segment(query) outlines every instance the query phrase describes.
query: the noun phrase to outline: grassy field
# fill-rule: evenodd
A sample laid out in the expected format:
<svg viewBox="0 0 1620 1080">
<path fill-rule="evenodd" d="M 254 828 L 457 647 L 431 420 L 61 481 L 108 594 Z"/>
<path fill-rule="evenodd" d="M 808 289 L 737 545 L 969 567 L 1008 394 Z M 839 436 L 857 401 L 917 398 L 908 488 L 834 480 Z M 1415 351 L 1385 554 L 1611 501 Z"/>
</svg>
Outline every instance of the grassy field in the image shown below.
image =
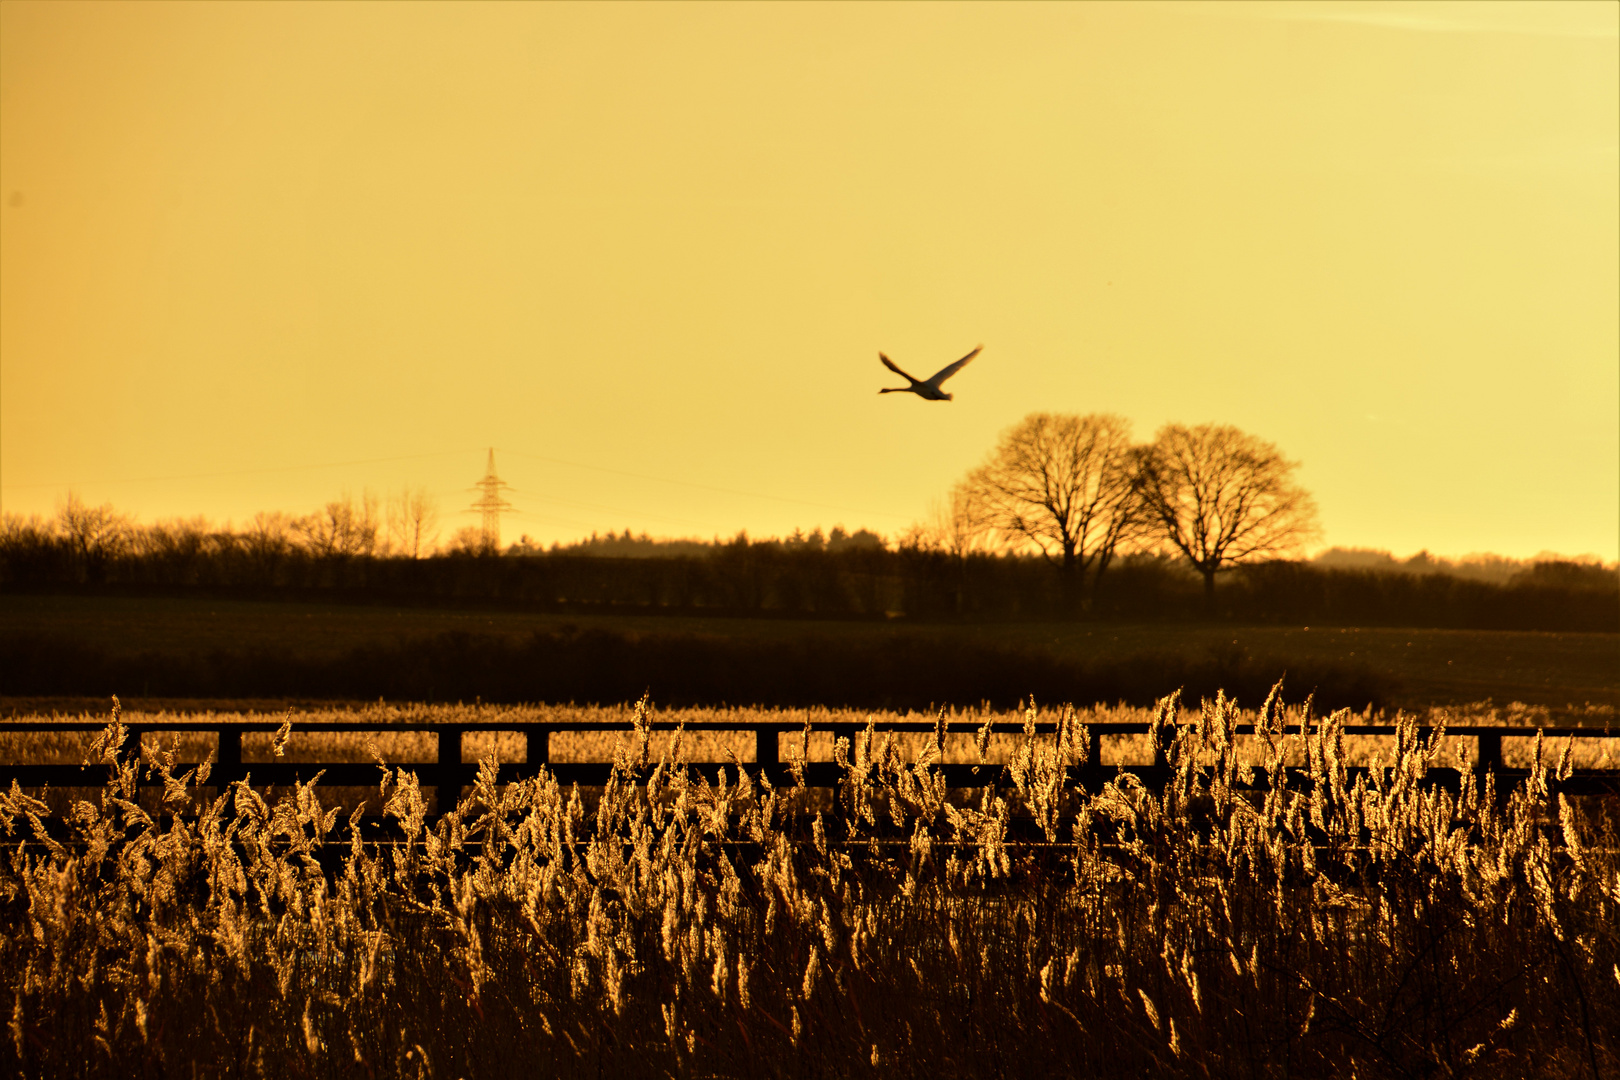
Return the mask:
<svg viewBox="0 0 1620 1080">
<path fill-rule="evenodd" d="M 1242 652 L 1297 662 L 1359 665 L 1392 681 L 1392 705 L 1413 709 L 1493 700 L 1549 707 L 1556 716 L 1589 703 L 1611 709 L 1620 704 L 1620 635 L 1381 628 L 1236 627 L 1219 625 L 1005 624 L 910 627 L 893 624 L 718 618 L 575 616 L 500 612 L 155 598 L 0 595 L 0 635 L 50 635 L 125 655 L 145 651 L 183 655 L 221 648 L 273 651 L 308 657 L 336 656 L 356 647 L 422 639 L 454 631 L 518 639 L 567 626 L 646 634 L 696 633 L 717 638 L 788 641 L 821 638 L 876 642 L 903 633 L 1043 651 L 1067 659 L 1100 662 L 1151 653 L 1172 653 L 1198 657 Z M 137 687 L 125 699 L 138 702 Z"/>
<path fill-rule="evenodd" d="M 900 743 L 871 728 L 833 750 L 844 775 L 835 799 L 731 769 L 712 785 L 663 756 L 643 713 L 631 712 L 610 783 L 590 802 L 546 776 L 498 787 L 487 772 L 461 805 L 431 824 L 414 775 L 390 772 L 380 796 L 402 839 L 364 842 L 314 783 L 277 795 L 240 784 L 214 799 L 155 746 L 121 760 L 116 725 L 87 751 L 117 768 L 109 784 L 46 830 L 39 801 L 0 791 L 0 999 L 9 1002 L 0 1071 L 20 1076 L 641 1077 L 971 1077 L 1608 1076 L 1620 1065 L 1619 835 L 1611 806 L 1557 794 L 1564 763 L 1552 747 L 1514 792 L 1429 790 L 1418 781 L 1450 751 L 1406 728 L 1387 779 L 1349 782 L 1341 715 L 1307 736 L 1267 712 L 1254 736 L 1237 736 L 1238 710 L 1206 706 L 1167 751 L 1176 775 L 1160 795 L 1124 778 L 1088 793 L 1063 778 L 1084 742 L 1069 716 L 1055 734 L 1001 740 L 1010 789 L 948 790 L 934 764 L 973 749 L 925 735 Z M 1255 794 L 1242 789 L 1256 762 L 1280 781 Z M 1309 777 L 1290 789 L 1279 764 L 1308 761 Z M 160 786 L 136 791 L 138 770 Z"/>
</svg>

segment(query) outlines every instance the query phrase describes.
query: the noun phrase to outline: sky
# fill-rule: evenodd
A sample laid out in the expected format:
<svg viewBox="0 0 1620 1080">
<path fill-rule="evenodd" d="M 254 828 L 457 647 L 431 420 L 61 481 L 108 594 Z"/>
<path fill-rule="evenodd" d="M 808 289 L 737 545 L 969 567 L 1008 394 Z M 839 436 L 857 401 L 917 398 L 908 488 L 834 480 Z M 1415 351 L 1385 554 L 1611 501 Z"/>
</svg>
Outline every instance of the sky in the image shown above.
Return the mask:
<svg viewBox="0 0 1620 1080">
<path fill-rule="evenodd" d="M 65 4 L 0 2 L 0 509 L 51 515 L 70 491 L 149 521 L 182 516 L 241 523 L 261 509 L 306 513 L 343 494 L 421 486 L 437 495 L 448 532 L 479 519 L 467 512 L 491 446 L 513 505 L 502 534 L 547 543 L 609 530 L 707 538 L 845 526 L 896 536 L 992 449 L 999 433 L 1032 411 L 1121 414 L 1144 442 L 1164 423 L 1229 423 L 1279 446 L 1319 504 L 1324 547 L 1620 557 L 1620 3 L 804 4 Z M 985 351 L 949 383 L 951 403 L 885 394 L 879 349 L 921 378 L 982 343 Z"/>
</svg>

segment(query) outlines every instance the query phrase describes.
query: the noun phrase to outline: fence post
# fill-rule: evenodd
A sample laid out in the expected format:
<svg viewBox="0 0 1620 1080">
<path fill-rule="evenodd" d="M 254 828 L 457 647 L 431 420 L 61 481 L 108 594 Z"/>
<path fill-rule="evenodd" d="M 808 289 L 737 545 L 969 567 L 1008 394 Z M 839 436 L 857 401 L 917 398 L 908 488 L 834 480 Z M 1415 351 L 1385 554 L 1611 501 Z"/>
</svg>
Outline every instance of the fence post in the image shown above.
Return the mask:
<svg viewBox="0 0 1620 1080">
<path fill-rule="evenodd" d="M 460 800 L 461 744 L 462 729 L 457 725 L 436 728 L 438 739 L 438 769 L 436 814 L 443 815 L 453 809 Z"/>
<path fill-rule="evenodd" d="M 537 773 L 538 766 L 549 764 L 549 741 L 550 727 L 542 725 L 525 726 L 526 760 L 531 772 Z"/>
<path fill-rule="evenodd" d="M 773 776 L 777 773 L 780 762 L 778 736 L 778 729 L 775 725 L 769 726 L 762 725 L 754 727 L 756 745 L 755 754 L 757 766 Z"/>
<path fill-rule="evenodd" d="M 1481 771 L 1490 772 L 1499 772 L 1502 764 L 1502 734 L 1498 731 L 1478 734 L 1478 766 Z"/>
<path fill-rule="evenodd" d="M 217 778 L 215 782 L 222 794 L 227 787 L 241 777 L 242 742 L 240 729 L 222 727 L 217 732 L 218 741 L 217 760 L 211 775 Z"/>
</svg>

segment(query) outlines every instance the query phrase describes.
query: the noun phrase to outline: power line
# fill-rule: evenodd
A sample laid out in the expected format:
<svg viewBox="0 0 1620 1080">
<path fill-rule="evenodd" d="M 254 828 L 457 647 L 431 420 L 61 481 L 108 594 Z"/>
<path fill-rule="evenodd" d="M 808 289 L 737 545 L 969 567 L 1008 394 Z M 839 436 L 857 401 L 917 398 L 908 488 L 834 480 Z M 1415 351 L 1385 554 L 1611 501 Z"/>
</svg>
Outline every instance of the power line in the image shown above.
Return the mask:
<svg viewBox="0 0 1620 1080">
<path fill-rule="evenodd" d="M 512 492 L 542 501 L 580 509 L 585 509 L 672 524 L 697 529 L 708 529 L 707 525 L 687 519 L 677 518 L 645 511 L 605 505 L 542 494 L 529 489 L 509 487 Z M 529 516 L 524 512 L 519 512 L 519 516 Z"/>
<path fill-rule="evenodd" d="M 0 488 L 11 490 L 27 490 L 45 488 L 69 488 L 85 486 L 109 486 L 123 484 L 146 483 L 209 478 L 225 478 L 237 476 L 343 467 L 452 456 L 471 452 L 466 450 L 449 450 L 439 452 L 346 461 L 271 467 L 163 476 L 68 482 L 21 484 L 0 484 Z"/>
<path fill-rule="evenodd" d="M 529 512 L 522 514 L 523 518 L 550 526 L 561 526 L 575 529 L 597 531 L 600 527 L 599 523 L 584 522 L 572 519 L 555 517 L 543 514 Z"/>
</svg>

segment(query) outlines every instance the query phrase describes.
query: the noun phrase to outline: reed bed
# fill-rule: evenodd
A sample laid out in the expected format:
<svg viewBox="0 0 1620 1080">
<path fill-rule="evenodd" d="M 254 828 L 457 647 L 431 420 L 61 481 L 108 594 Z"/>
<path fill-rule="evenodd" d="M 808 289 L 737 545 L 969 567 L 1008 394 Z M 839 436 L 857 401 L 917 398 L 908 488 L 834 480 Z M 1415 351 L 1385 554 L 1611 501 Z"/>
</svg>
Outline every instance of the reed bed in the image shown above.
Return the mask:
<svg viewBox="0 0 1620 1080">
<path fill-rule="evenodd" d="M 968 717 L 940 714 L 933 734 L 887 735 L 873 716 L 857 736 L 824 744 L 844 777 L 832 799 L 796 783 L 774 787 L 738 755 L 715 784 L 687 770 L 693 736 L 660 737 L 643 702 L 612 741 L 613 776 L 591 799 L 549 776 L 497 785 L 498 743 L 486 750 L 478 782 L 456 808 L 434 819 L 413 773 L 382 767 L 379 799 L 398 835 L 370 840 L 310 781 L 272 801 L 245 782 L 205 799 L 206 766 L 180 773 L 175 745 L 150 740 L 125 757 L 119 712 L 81 753 L 117 767 L 107 786 L 48 821 L 46 804 L 15 787 L 0 797 L 6 852 L 0 871 L 6 1073 L 29 1076 L 929 1076 L 1603 1076 L 1620 1070 L 1620 839 L 1607 804 L 1559 794 L 1575 745 L 1529 736 L 1530 779 L 1505 793 L 1468 773 L 1456 794 L 1420 783 L 1430 767 L 1457 762 L 1459 744 L 1402 716 L 1400 735 L 1367 750 L 1384 770 L 1350 781 L 1349 712 L 1314 718 L 1272 697 L 1251 715 L 1221 696 L 1180 717 L 1173 697 L 1148 714 L 1174 772 L 1158 794 L 1123 774 L 1094 794 L 1069 785 L 1066 768 L 1084 758 L 1088 713 L 1063 710 L 1055 735 L 1037 735 L 1031 706 L 1022 735 L 997 740 Z M 935 766 L 948 755 L 989 762 L 993 744 L 1010 788 L 948 789 Z M 783 754 L 795 766 L 815 753 L 817 714 Z M 141 806 L 141 775 L 162 783 L 157 806 Z M 1277 767 L 1291 760 L 1309 769 L 1302 782 Z"/>
</svg>

